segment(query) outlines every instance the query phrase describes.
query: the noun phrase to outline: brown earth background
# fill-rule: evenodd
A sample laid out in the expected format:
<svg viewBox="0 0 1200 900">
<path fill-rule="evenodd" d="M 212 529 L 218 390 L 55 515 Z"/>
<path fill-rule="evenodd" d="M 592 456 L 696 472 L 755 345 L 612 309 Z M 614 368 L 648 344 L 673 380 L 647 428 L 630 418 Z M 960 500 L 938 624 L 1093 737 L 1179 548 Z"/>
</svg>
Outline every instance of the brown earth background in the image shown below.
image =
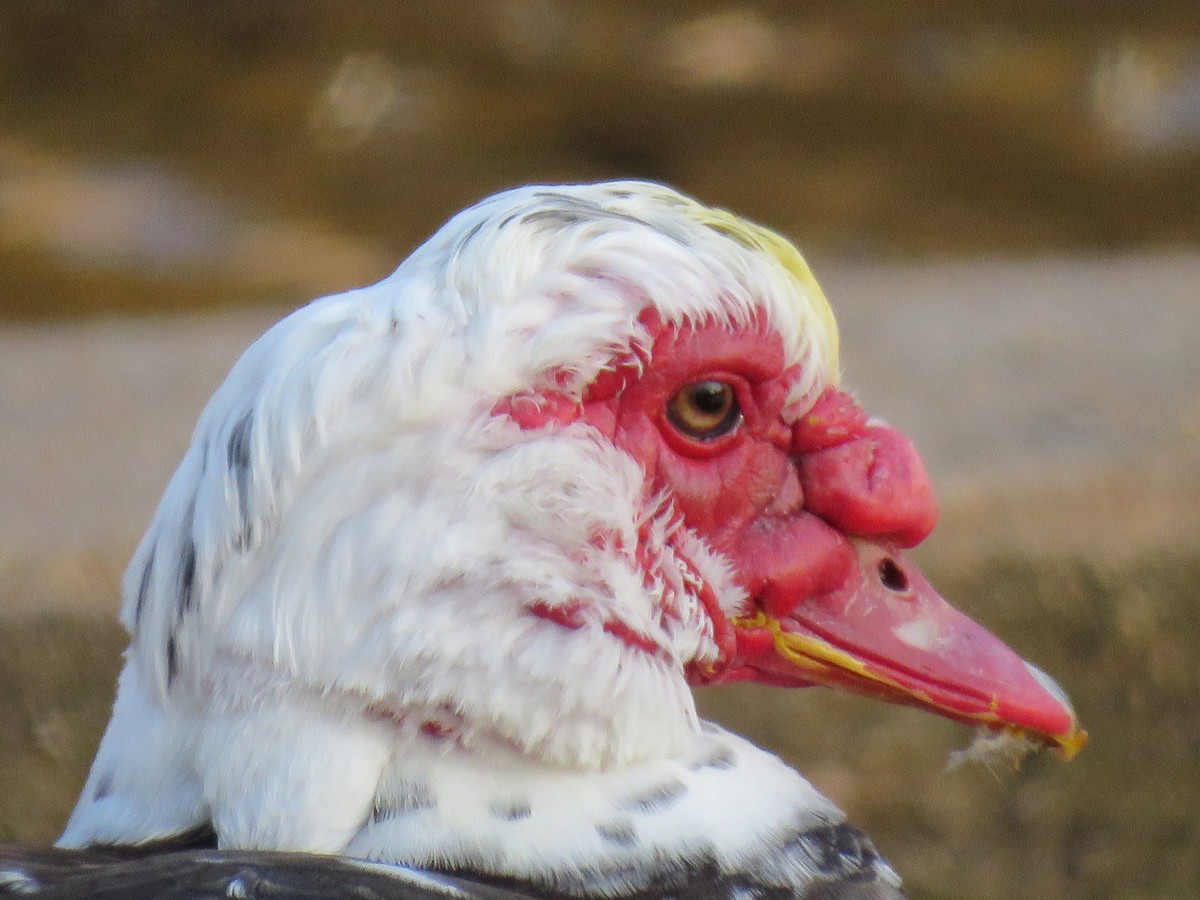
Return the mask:
<svg viewBox="0 0 1200 900">
<path fill-rule="evenodd" d="M 1074 696 L 1093 742 L 1072 764 L 1036 757 L 1019 771 L 943 770 L 947 751 L 969 740 L 962 728 L 913 712 L 818 692 L 729 689 L 704 695 L 706 711 L 783 753 L 875 837 L 916 898 L 1200 897 L 1200 282 L 1200 5 L 1189 3 L 621 3 L 506 0 L 483 3 L 67 3 L 15 0 L 0 10 L 0 840 L 50 842 L 61 828 L 107 716 L 124 636 L 114 622 L 119 574 L 186 443 L 200 407 L 247 342 L 299 301 L 380 278 L 454 210 L 510 184 L 630 176 L 660 179 L 783 231 L 805 249 L 842 323 L 846 378 L 869 407 L 915 437 L 940 489 L 944 519 L 920 556 L 945 593 L 1055 675 Z"/>
</svg>

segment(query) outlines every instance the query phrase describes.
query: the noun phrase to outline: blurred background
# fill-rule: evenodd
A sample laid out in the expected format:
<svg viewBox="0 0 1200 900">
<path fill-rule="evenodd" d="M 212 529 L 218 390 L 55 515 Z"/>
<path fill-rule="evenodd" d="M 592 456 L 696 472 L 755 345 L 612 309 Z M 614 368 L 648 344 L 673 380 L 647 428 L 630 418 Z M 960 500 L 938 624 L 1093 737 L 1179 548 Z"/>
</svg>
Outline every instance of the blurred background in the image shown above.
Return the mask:
<svg viewBox="0 0 1200 900">
<path fill-rule="evenodd" d="M 200 407 L 249 340 L 301 301 L 379 279 L 455 210 L 518 183 L 636 177 L 660 180 L 782 231 L 804 249 L 843 324 L 846 378 L 869 407 L 915 437 L 942 493 L 943 520 L 921 559 L 945 594 L 1056 676 L 1076 699 L 1093 744 L 1071 765 L 1036 757 L 1017 771 L 943 770 L 948 751 L 970 740 L 964 729 L 917 713 L 832 695 L 725 689 L 705 695 L 706 711 L 782 752 L 872 834 L 917 898 L 1200 897 L 1200 392 L 1200 3 L 1186 2 L 657 2 L 105 2 L 9 0 L 0 9 L 0 750 L 0 841 L 52 841 L 65 819 L 108 713 L 124 635 L 114 623 L 119 574 L 185 446 Z"/>
</svg>

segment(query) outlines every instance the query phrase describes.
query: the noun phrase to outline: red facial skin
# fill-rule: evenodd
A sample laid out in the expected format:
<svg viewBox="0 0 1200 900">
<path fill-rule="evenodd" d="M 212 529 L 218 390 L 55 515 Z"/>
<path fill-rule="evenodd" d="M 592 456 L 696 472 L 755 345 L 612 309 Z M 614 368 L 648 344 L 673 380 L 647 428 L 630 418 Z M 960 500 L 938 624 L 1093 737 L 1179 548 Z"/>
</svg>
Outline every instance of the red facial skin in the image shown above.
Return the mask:
<svg viewBox="0 0 1200 900">
<path fill-rule="evenodd" d="M 609 396 L 588 393 L 583 417 L 644 467 L 654 490 L 667 489 L 688 526 L 734 563 L 744 589 L 771 615 L 787 615 L 799 599 L 825 594 L 843 583 L 857 556 L 849 538 L 865 536 L 909 547 L 926 537 L 938 515 L 930 483 L 911 444 L 893 428 L 869 424 L 849 394 L 828 389 L 812 411 L 790 426 L 782 413 L 798 371 L 786 367 L 782 341 L 771 330 L 734 332 L 719 326 L 677 329 L 659 325 L 650 363 L 642 377 Z M 684 386 L 704 379 L 733 384 L 744 418 L 743 425 L 716 439 L 698 440 L 681 433 L 666 417 L 667 403 Z M 808 453 L 794 453 L 796 445 L 820 448 Z"/>
<path fill-rule="evenodd" d="M 800 371 L 788 365 L 781 337 L 764 324 L 737 330 L 719 325 L 674 327 L 647 313 L 641 320 L 654 340 L 647 360 L 607 369 L 587 390 L 581 407 L 555 391 L 503 399 L 493 410 L 530 429 L 570 424 L 581 417 L 641 465 L 653 493 L 667 493 L 687 526 L 730 563 L 749 598 L 750 614 L 731 621 L 710 588 L 701 592 L 722 658 L 716 671 L 689 671 L 693 683 L 746 680 L 793 687 L 823 684 L 893 702 L 918 706 L 961 721 L 1029 732 L 1071 756 L 1086 740 L 1062 694 L 1049 690 L 1008 646 L 943 601 L 898 549 L 922 542 L 936 523 L 937 509 L 930 481 L 913 445 L 898 430 L 870 420 L 849 394 L 827 387 L 794 422 L 785 407 Z M 682 388 L 705 380 L 731 385 L 743 415 L 740 423 L 725 433 L 705 439 L 686 435 L 667 415 L 669 403 Z M 624 633 L 606 623 L 606 631 L 622 640 Z M 557 622 L 549 610 L 532 613 Z"/>
</svg>

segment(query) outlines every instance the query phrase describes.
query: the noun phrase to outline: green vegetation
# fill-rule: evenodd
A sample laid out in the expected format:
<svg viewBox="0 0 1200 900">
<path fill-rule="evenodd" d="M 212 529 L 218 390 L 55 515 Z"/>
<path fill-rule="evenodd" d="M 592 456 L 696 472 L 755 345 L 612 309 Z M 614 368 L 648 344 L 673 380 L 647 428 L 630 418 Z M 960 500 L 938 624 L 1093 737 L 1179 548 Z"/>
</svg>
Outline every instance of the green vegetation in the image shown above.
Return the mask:
<svg viewBox="0 0 1200 900">
<path fill-rule="evenodd" d="M 754 687 L 717 688 L 702 695 L 706 713 L 778 750 L 844 806 L 902 872 L 915 900 L 1018 898 L 1175 898 L 1200 894 L 1200 823 L 1194 806 L 1200 794 L 1200 638 L 1200 552 L 1148 556 L 1114 568 L 1079 561 L 1037 562 L 1016 558 L 993 562 L 969 572 L 944 571 L 935 579 L 949 596 L 1058 678 L 1076 701 L 1092 743 L 1075 761 L 1064 765 L 1046 753 L 1029 759 L 1018 772 L 969 768 L 945 773 L 946 753 L 970 739 L 963 728 L 922 713 L 822 691 L 786 692 Z M 66 818 L 109 710 L 124 635 L 116 624 L 85 619 L 35 617 L 5 621 L 0 633 L 0 721 L 14 726 L 0 733 L 0 751 L 8 762 L 0 771 L 0 841 L 51 841 Z"/>
</svg>

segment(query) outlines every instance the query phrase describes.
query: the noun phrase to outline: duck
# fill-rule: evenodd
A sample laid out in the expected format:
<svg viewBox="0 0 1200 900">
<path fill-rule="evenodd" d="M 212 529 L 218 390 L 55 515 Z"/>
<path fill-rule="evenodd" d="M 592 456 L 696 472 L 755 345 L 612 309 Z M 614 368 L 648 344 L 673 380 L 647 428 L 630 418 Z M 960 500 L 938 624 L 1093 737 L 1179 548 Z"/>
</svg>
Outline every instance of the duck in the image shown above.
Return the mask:
<svg viewBox="0 0 1200 900">
<path fill-rule="evenodd" d="M 57 896 L 228 897 L 887 898 L 903 896 L 898 874 L 834 803 L 775 755 L 699 716 L 692 690 L 742 680 L 785 690 L 819 685 L 913 707 L 1072 756 L 1087 738 L 1059 685 L 941 597 L 906 554 L 934 530 L 938 503 L 919 454 L 903 432 L 868 414 L 841 382 L 838 328 L 831 308 L 800 252 L 779 234 L 654 182 L 628 181 L 511 188 L 458 213 L 379 284 L 319 299 L 283 318 L 247 349 L 210 400 L 123 579 L 121 620 L 131 636 L 110 721 L 58 848 L 0 855 L 0 886 Z"/>
</svg>

